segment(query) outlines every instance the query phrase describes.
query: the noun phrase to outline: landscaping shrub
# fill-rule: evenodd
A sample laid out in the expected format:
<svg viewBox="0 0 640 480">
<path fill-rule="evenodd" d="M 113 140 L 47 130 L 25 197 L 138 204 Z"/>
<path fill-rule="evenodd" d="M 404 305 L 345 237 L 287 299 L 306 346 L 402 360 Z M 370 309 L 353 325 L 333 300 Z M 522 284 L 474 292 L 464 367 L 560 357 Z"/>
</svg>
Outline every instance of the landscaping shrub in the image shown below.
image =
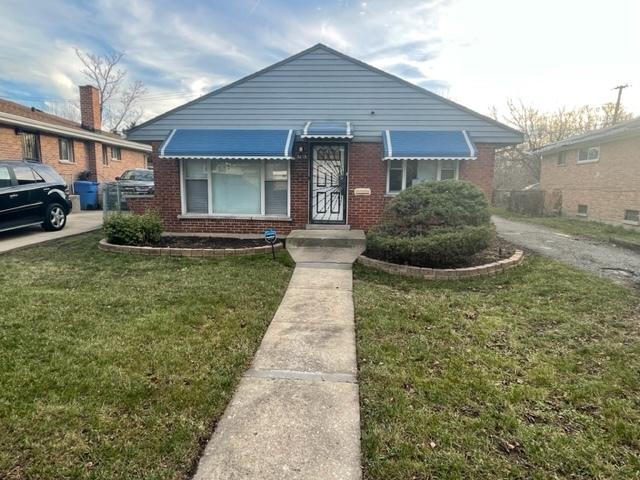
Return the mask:
<svg viewBox="0 0 640 480">
<path fill-rule="evenodd" d="M 479 251 L 487 248 L 495 233 L 493 227 L 488 225 L 481 226 L 469 226 L 454 228 L 436 228 L 432 233 L 413 236 L 397 236 L 378 233 L 374 230 L 367 235 L 367 254 L 371 257 L 394 263 L 405 264 L 423 267 L 450 267 L 464 264 L 467 259 Z"/>
<path fill-rule="evenodd" d="M 389 202 L 384 211 L 379 224 L 370 230 L 367 236 L 367 255 L 389 262 L 425 267 L 449 267 L 464 264 L 469 257 L 488 247 L 495 235 L 495 230 L 490 221 L 489 205 L 482 191 L 471 183 L 453 180 L 437 182 L 425 182 L 406 189 Z"/>
<path fill-rule="evenodd" d="M 113 214 L 107 217 L 103 226 L 108 242 L 114 244 L 139 246 L 156 244 L 160 242 L 161 234 L 163 229 L 161 220 L 158 214 L 154 212 L 147 212 L 141 215 L 127 214 Z"/>
</svg>

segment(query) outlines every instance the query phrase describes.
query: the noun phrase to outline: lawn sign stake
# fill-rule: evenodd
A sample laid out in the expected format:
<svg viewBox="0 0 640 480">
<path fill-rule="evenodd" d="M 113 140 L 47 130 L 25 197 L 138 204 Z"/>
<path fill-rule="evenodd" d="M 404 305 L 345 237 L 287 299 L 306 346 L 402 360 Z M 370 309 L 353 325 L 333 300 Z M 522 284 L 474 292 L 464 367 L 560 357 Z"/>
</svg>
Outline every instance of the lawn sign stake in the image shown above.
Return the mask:
<svg viewBox="0 0 640 480">
<path fill-rule="evenodd" d="M 275 261 L 275 248 L 274 246 L 277 240 L 277 234 L 275 229 L 271 228 L 270 228 L 264 231 L 265 242 L 266 241 L 270 246 L 271 244 L 271 249 L 273 258 Z"/>
</svg>

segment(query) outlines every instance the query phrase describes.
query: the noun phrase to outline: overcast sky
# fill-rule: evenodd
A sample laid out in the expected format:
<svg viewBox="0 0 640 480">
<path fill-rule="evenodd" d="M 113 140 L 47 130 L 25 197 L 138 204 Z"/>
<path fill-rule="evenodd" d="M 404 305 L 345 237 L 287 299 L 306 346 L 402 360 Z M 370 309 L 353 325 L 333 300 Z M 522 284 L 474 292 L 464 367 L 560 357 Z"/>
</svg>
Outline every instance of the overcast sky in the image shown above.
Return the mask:
<svg viewBox="0 0 640 480">
<path fill-rule="evenodd" d="M 130 78 L 143 80 L 149 89 L 145 102 L 147 117 L 152 116 L 321 42 L 486 114 L 491 106 L 503 107 L 508 96 L 547 110 L 586 104 L 598 105 L 616 99 L 613 87 L 624 82 L 632 85 L 623 94 L 624 106 L 640 116 L 640 1 L 628 0 L 507 0 L 359 1 L 269 0 L 195 1 L 107 0 L 68 2 L 49 0 L 0 0 L 0 96 L 38 107 L 46 101 L 60 103 L 77 98 L 77 85 L 85 82 L 73 48 L 99 53 L 123 49 Z"/>
</svg>

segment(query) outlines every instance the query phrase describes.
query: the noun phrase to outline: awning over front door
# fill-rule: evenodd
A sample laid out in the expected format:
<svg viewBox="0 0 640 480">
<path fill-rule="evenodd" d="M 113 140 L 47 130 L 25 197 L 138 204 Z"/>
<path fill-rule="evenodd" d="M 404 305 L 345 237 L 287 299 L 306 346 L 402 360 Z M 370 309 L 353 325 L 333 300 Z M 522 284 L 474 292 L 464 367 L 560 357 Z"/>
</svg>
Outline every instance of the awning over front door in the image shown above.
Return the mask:
<svg viewBox="0 0 640 480">
<path fill-rule="evenodd" d="M 384 147 L 384 153 L 383 160 L 471 160 L 477 158 L 477 151 L 475 146 L 465 130 L 437 131 L 410 131 L 386 130 L 382 132 Z"/>
<path fill-rule="evenodd" d="M 304 126 L 301 138 L 316 139 L 349 139 L 353 138 L 351 122 L 347 121 L 309 121 Z"/>
<path fill-rule="evenodd" d="M 185 159 L 292 159 L 292 154 L 295 135 L 293 130 L 233 129 L 175 129 L 169 135 L 160 148 L 160 158 Z"/>
</svg>

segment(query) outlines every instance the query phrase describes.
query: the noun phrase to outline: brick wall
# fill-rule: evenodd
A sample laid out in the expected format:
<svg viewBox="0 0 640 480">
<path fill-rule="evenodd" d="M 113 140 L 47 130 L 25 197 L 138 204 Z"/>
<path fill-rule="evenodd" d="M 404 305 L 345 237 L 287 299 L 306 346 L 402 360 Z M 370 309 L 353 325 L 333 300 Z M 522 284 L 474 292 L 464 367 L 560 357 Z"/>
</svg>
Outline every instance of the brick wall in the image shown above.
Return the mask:
<svg viewBox="0 0 640 480">
<path fill-rule="evenodd" d="M 116 160 L 111 157 L 111 147 L 107 145 L 108 165 L 103 165 L 102 144 L 96 143 L 94 147 L 95 151 L 97 179 L 100 182 L 105 182 L 112 181 L 126 170 L 136 168 L 145 168 L 145 156 L 144 152 L 129 150 L 121 148 L 121 160 Z"/>
<path fill-rule="evenodd" d="M 153 143 L 154 151 L 152 157 L 155 173 L 155 197 L 133 198 L 129 199 L 129 206 L 135 213 L 142 213 L 147 210 L 155 210 L 161 215 L 165 230 L 172 232 L 233 233 L 261 233 L 268 227 L 275 227 L 279 233 L 286 234 L 293 229 L 304 228 L 309 221 L 309 165 L 308 146 L 306 142 L 299 142 L 294 147 L 295 158 L 291 163 L 291 220 L 259 220 L 212 218 L 181 218 L 180 177 L 178 161 L 157 158 L 158 143 Z M 366 230 L 377 223 L 385 204 L 391 197 L 386 194 L 386 164 L 382 159 L 382 144 L 378 142 L 355 142 L 349 145 L 348 156 L 348 178 L 347 223 L 353 228 Z M 472 165 L 461 170 L 461 177 L 477 184 L 490 196 L 493 172 L 494 150 L 493 145 L 479 145 L 479 158 Z M 355 188 L 370 188 L 371 195 L 354 196 Z"/>
<path fill-rule="evenodd" d="M 354 142 L 349 146 L 348 207 L 347 223 L 353 228 L 367 230 L 372 226 L 376 224 L 383 210 L 385 203 L 390 197 L 386 196 L 386 164 L 382 159 L 382 143 L 368 143 Z M 354 192 L 355 188 L 368 188 L 372 191 L 370 195 L 355 196 Z"/>
<path fill-rule="evenodd" d="M 562 214 L 576 217 L 578 204 L 588 205 L 588 218 L 616 223 L 623 222 L 625 209 L 640 210 L 640 137 L 600 144 L 599 162 L 577 164 L 578 149 L 566 151 L 566 166 L 557 166 L 557 154 L 544 157 L 541 163 L 540 188 L 548 194 L 555 192 L 562 197 Z"/>
<path fill-rule="evenodd" d="M 308 222 L 308 174 L 309 168 L 307 147 L 305 143 L 295 144 L 294 149 L 295 158 L 291 163 L 291 220 L 255 220 L 231 218 L 179 218 L 181 214 L 180 181 L 179 163 L 177 160 L 159 159 L 156 154 L 160 143 L 153 143 L 153 149 L 152 160 L 154 164 L 155 196 L 151 198 L 147 197 L 138 199 L 131 197 L 128 201 L 130 209 L 137 213 L 142 213 L 146 210 L 156 210 L 162 218 L 165 231 L 171 232 L 216 233 L 237 233 L 241 234 L 262 233 L 266 228 L 271 227 L 275 228 L 279 234 L 287 234 L 293 229 L 303 228 Z"/>
<path fill-rule="evenodd" d="M 96 173 L 97 180 L 101 182 L 114 180 L 116 176 L 120 176 L 127 168 L 144 168 L 144 152 L 122 149 L 122 161 L 116 161 L 109 158 L 109 166 L 102 166 L 102 144 L 95 142 L 87 142 L 80 140 L 73 140 L 74 163 L 60 161 L 59 154 L 58 137 L 51 134 L 39 133 L 41 162 L 52 167 L 69 183 L 74 182 L 81 171 L 89 170 Z M 22 137 L 16 134 L 13 126 L 0 126 L 0 160 L 22 160 Z"/>
<path fill-rule="evenodd" d="M 475 144 L 478 151 L 478 156 L 476 160 L 460 161 L 459 179 L 468 181 L 475 184 L 482 189 L 488 199 L 491 199 L 492 193 L 492 187 L 494 171 L 495 155 L 495 145 L 487 144 Z"/>
</svg>

